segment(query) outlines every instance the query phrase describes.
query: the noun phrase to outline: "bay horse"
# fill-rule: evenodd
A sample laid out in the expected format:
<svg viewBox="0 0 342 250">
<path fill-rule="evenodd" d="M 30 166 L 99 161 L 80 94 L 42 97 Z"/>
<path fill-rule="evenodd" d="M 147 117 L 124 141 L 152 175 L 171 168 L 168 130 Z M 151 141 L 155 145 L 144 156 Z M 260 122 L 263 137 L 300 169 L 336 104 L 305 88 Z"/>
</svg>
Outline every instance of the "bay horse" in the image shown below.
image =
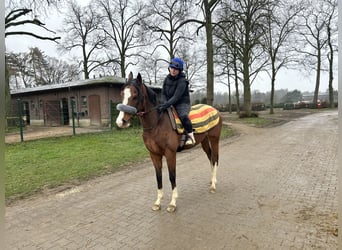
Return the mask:
<svg viewBox="0 0 342 250">
<path fill-rule="evenodd" d="M 165 157 L 166 159 L 172 190 L 172 198 L 167 208 L 168 213 L 176 211 L 176 201 L 178 194 L 176 184 L 176 155 L 180 140 L 182 136 L 174 130 L 167 112 L 159 113 L 157 109 L 157 96 L 155 92 L 144 84 L 140 72 L 134 80 L 133 75 L 131 71 L 126 83 L 121 90 L 122 104 L 118 104 L 117 108 L 120 112 L 115 122 L 119 128 L 126 128 L 130 126 L 130 120 L 134 115 L 138 115 L 143 128 L 143 141 L 150 154 L 151 159 L 155 169 L 158 190 L 157 191 L 157 198 L 151 210 L 157 211 L 161 209 L 161 201 L 163 197 L 162 170 L 162 158 Z M 215 194 L 216 188 L 216 176 L 218 164 L 219 150 L 219 142 L 222 123 L 222 117 L 218 112 L 218 124 L 205 132 L 195 134 L 196 145 L 200 143 L 210 161 L 211 169 L 211 179 L 210 192 Z"/>
</svg>

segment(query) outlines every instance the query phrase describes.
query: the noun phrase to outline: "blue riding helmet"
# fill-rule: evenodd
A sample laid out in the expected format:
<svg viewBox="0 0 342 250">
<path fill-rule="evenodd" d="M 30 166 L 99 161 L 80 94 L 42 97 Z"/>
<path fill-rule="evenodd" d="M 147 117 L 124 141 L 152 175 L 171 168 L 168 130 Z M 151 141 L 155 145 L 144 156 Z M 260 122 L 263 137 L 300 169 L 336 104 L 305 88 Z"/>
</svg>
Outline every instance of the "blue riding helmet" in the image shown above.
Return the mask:
<svg viewBox="0 0 342 250">
<path fill-rule="evenodd" d="M 183 71 L 183 64 L 184 64 L 182 60 L 183 59 L 181 59 L 177 57 L 176 57 L 172 59 L 169 65 L 170 68 L 173 68 L 178 70 Z"/>
</svg>

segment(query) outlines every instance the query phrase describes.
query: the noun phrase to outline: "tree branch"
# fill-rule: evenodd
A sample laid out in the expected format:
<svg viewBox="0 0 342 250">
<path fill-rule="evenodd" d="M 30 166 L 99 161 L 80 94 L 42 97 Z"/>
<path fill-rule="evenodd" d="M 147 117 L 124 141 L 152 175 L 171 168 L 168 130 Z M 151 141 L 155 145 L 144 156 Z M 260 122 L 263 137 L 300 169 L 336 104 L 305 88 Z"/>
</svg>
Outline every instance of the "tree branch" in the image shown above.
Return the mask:
<svg viewBox="0 0 342 250">
<path fill-rule="evenodd" d="M 25 35 L 32 36 L 39 39 L 44 40 L 48 40 L 53 41 L 57 43 L 56 39 L 57 40 L 62 38 L 60 37 L 48 37 L 40 36 L 30 32 L 20 31 L 14 31 L 12 32 L 5 32 L 5 37 L 12 35 Z"/>
</svg>

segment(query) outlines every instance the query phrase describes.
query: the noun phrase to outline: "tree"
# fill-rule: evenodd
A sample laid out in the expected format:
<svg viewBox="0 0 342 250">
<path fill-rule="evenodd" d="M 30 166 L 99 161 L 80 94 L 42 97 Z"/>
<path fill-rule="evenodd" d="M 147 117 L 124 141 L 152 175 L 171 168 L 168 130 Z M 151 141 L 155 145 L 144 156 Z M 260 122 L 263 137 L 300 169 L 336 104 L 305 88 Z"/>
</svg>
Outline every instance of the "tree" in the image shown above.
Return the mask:
<svg viewBox="0 0 342 250">
<path fill-rule="evenodd" d="M 160 54 L 156 52 L 150 56 L 146 57 L 147 58 L 140 63 L 139 64 L 139 69 L 140 69 L 142 73 L 146 74 L 147 76 L 148 82 L 149 85 L 157 85 L 161 86 L 162 84 L 162 80 L 159 81 L 160 83 L 158 84 L 158 75 L 161 70 L 162 72 L 162 68 L 159 64 L 160 61 L 162 61 L 161 56 Z"/>
<path fill-rule="evenodd" d="M 178 46 L 185 41 L 191 39 L 189 35 L 187 36 L 185 32 L 186 17 L 189 15 L 186 1 L 170 0 L 151 0 L 148 5 L 145 12 L 143 22 L 143 26 L 147 29 L 151 31 L 155 36 L 151 43 L 156 43 L 155 51 L 161 48 L 166 51 L 169 58 L 168 58 L 163 61 L 167 62 L 171 59 L 177 54 L 178 50 Z"/>
<path fill-rule="evenodd" d="M 210 106 L 211 105 L 213 104 L 214 96 L 214 61 L 213 40 L 213 33 L 212 18 L 212 14 L 219 0 L 203 0 L 202 3 L 205 22 L 206 37 L 207 47 L 207 102 Z"/>
<path fill-rule="evenodd" d="M 9 53 L 6 55 L 9 72 L 9 80 L 11 89 L 16 89 L 32 87 L 44 85 L 55 84 L 71 81 L 78 79 L 79 72 L 77 64 L 69 64 L 64 61 L 44 55 L 44 54 L 40 49 L 35 47 L 36 48 L 30 48 L 28 53 Z"/>
<path fill-rule="evenodd" d="M 107 41 L 111 44 L 106 44 L 111 50 L 116 49 L 120 59 L 115 60 L 120 66 L 121 73 L 121 77 L 125 77 L 125 72 L 127 68 L 131 62 L 127 62 L 127 58 L 128 59 L 136 54 L 130 52 L 142 46 L 136 31 L 141 19 L 139 16 L 144 6 L 138 2 L 134 1 L 124 0 L 98 0 L 97 3 L 104 12 L 105 19 L 106 21 L 103 27 L 103 30 L 107 37 Z M 133 9 L 135 5 L 136 9 Z"/>
<path fill-rule="evenodd" d="M 89 79 L 90 73 L 98 68 L 113 62 L 112 59 L 107 60 L 100 57 L 99 53 L 103 51 L 106 45 L 106 36 L 100 29 L 103 23 L 103 19 L 101 15 L 95 11 L 97 9 L 92 6 L 88 5 L 83 8 L 74 2 L 70 2 L 68 13 L 63 21 L 63 28 L 61 31 L 66 34 L 59 48 L 62 51 L 70 51 L 76 49 L 80 49 L 82 54 L 82 58 L 81 62 L 85 79 Z"/>
<path fill-rule="evenodd" d="M 34 26 L 39 28 L 40 30 L 47 31 L 51 34 L 55 34 L 55 32 L 45 27 L 45 25 L 40 19 L 40 18 L 36 15 L 42 11 L 46 11 L 47 7 L 52 5 L 57 6 L 58 0 L 32 0 L 22 1 L 6 0 L 5 21 L 5 37 L 9 36 L 18 35 L 26 35 L 34 37 L 41 40 L 50 40 L 55 42 L 62 37 L 56 36 L 45 36 L 32 32 L 28 31 L 27 26 Z M 40 6 L 40 11 L 34 8 L 34 6 Z"/>
<path fill-rule="evenodd" d="M 295 29 L 296 25 L 293 19 L 296 17 L 300 10 L 296 5 L 291 4 L 291 2 L 285 1 L 275 1 L 269 4 L 268 8 L 267 23 L 267 28 L 265 34 L 265 47 L 271 62 L 271 72 L 269 73 L 271 80 L 270 110 L 270 114 L 274 114 L 274 108 L 273 110 L 274 103 L 275 83 L 277 74 L 280 69 L 287 66 L 291 61 L 291 47 L 288 43 L 289 38 Z"/>
<path fill-rule="evenodd" d="M 301 42 L 298 47 L 297 52 L 302 55 L 301 61 L 304 66 L 310 70 L 314 70 L 316 74 L 315 86 L 313 102 L 315 104 L 317 103 L 320 84 L 320 80 L 323 60 L 322 53 L 327 44 L 327 34 L 326 23 L 329 17 L 327 9 L 328 7 L 325 1 L 311 0 L 306 1 L 306 6 L 301 15 L 302 20 L 299 32 L 298 32 L 302 38 Z"/>
<path fill-rule="evenodd" d="M 327 30 L 327 40 L 328 50 L 327 57 L 329 64 L 328 68 L 329 72 L 329 99 L 330 107 L 333 108 L 335 107 L 334 100 L 334 91 L 333 87 L 334 71 L 334 54 L 337 52 L 336 37 L 338 33 L 337 22 L 337 1 L 335 0 L 325 0 L 327 4 L 327 10 L 326 8 L 327 14 L 326 28 Z"/>
<path fill-rule="evenodd" d="M 251 100 L 251 85 L 259 72 L 264 69 L 266 64 L 269 61 L 265 57 L 265 52 L 263 44 L 264 35 L 266 31 L 267 27 L 265 26 L 268 15 L 268 0 L 248 0 L 244 1 L 234 0 L 228 0 L 222 4 L 223 8 L 227 8 L 226 13 L 231 14 L 225 18 L 221 18 L 218 26 L 223 30 L 230 26 L 230 30 L 232 39 L 226 39 L 235 58 L 233 59 L 234 65 L 233 67 L 237 69 L 242 76 L 243 88 L 244 110 L 247 116 L 251 116 L 252 109 Z M 237 73 L 235 73 L 236 79 L 237 82 Z M 228 38 L 229 34 L 224 37 Z M 239 64 L 236 63 L 238 60 Z"/>
<path fill-rule="evenodd" d="M 200 24 L 200 27 L 197 29 L 204 27 L 206 32 L 206 50 L 207 70 L 207 96 L 206 100 L 208 105 L 213 105 L 214 95 L 214 56 L 213 35 L 213 31 L 212 14 L 220 1 L 221 0 L 201 0 L 201 8 L 204 20 L 193 19 L 189 19 L 185 22 L 192 22 Z"/>
<path fill-rule="evenodd" d="M 25 1 L 17 0 L 7 0 L 5 10 L 5 38 L 9 36 L 24 35 L 31 36 L 41 40 L 46 40 L 57 41 L 60 37 L 51 36 L 50 33 L 55 34 L 53 31 L 45 27 L 45 24 L 38 18 L 37 14 L 41 13 L 45 11 L 52 6 L 56 7 L 61 2 L 64 0 L 29 0 Z M 5 98 L 6 112 L 9 110 L 10 100 L 9 71 L 7 63 L 5 66 Z M 29 32 L 25 29 L 28 25 L 32 25 L 43 29 L 49 32 L 49 35 L 43 36 L 38 34 L 34 32 Z M 30 14 L 34 14 L 33 16 L 27 17 Z M 6 127 L 7 129 L 7 122 Z"/>
<path fill-rule="evenodd" d="M 27 66 L 29 65 L 29 54 L 27 53 L 7 53 L 6 56 L 7 73 L 8 77 L 9 89 L 18 89 L 22 88 L 33 87 L 34 85 L 34 78 L 31 72 Z"/>
<path fill-rule="evenodd" d="M 203 76 L 202 74 L 204 71 L 203 67 L 204 68 L 206 64 L 206 62 L 204 54 L 204 49 L 199 45 L 201 44 L 194 44 L 192 40 L 187 40 L 178 46 L 178 55 L 183 59 L 186 77 L 189 81 L 190 83 L 189 87 L 193 90 L 197 88 L 201 88 L 203 87 L 202 83 L 205 82 L 202 80 Z"/>
</svg>

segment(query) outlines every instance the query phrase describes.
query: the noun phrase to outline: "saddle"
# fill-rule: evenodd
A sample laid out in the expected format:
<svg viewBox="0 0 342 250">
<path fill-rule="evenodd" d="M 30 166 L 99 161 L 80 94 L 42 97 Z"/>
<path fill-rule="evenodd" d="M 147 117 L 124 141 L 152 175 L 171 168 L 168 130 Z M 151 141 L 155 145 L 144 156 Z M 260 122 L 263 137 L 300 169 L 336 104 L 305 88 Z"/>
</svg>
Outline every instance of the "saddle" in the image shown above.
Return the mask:
<svg viewBox="0 0 342 250">
<path fill-rule="evenodd" d="M 198 104 L 193 106 L 192 106 L 189 114 L 189 118 L 192 124 L 194 133 L 195 134 L 203 133 L 207 131 L 218 124 L 219 120 L 219 113 L 216 109 L 211 106 L 204 104 Z M 184 147 L 184 142 L 186 141 L 187 137 L 186 133 L 184 133 L 184 129 L 179 118 L 177 113 L 173 106 L 167 109 L 173 129 L 179 134 L 182 135 L 179 147 L 177 151 L 181 151 Z"/>
</svg>

